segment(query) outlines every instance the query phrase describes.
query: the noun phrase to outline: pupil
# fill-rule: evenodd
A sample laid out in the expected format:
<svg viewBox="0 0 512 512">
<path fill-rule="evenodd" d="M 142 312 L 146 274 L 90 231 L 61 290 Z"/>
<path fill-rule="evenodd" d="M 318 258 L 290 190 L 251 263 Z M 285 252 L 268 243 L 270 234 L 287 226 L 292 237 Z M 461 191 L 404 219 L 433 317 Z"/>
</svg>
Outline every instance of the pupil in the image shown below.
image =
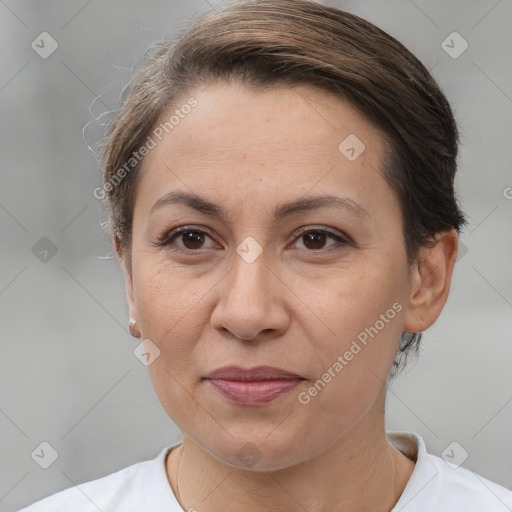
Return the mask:
<svg viewBox="0 0 512 512">
<path fill-rule="evenodd" d="M 321 249 L 324 245 L 326 241 L 326 234 L 321 232 L 317 232 L 315 233 L 308 233 L 304 235 L 304 242 L 306 247 L 310 249 Z M 308 243 L 312 241 L 312 246 Z"/>
</svg>

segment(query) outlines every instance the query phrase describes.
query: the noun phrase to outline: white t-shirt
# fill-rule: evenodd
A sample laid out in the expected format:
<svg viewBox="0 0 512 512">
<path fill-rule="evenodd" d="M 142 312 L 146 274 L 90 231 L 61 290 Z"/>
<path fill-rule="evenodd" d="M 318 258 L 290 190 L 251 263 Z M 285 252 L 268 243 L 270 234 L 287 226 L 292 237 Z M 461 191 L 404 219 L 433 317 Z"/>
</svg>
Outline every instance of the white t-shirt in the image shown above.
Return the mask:
<svg viewBox="0 0 512 512">
<path fill-rule="evenodd" d="M 427 453 L 423 439 L 418 434 L 403 432 L 387 432 L 388 440 L 408 457 L 416 461 L 415 468 L 398 502 L 391 512 L 512 512 L 512 491 L 488 480 L 462 467 L 456 468 L 437 456 Z M 183 512 L 168 481 L 165 468 L 165 460 L 167 453 L 179 443 L 162 450 L 155 459 L 134 464 L 102 478 L 79 485 L 55 494 L 19 511 L 24 512 L 118 512 Z"/>
</svg>

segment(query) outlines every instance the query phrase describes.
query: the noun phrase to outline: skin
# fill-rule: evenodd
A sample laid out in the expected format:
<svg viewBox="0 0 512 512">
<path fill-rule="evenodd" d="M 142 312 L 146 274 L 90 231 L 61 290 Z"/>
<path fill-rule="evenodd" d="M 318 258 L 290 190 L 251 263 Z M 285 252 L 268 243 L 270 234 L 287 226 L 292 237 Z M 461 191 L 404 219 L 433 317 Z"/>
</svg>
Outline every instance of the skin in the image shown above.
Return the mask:
<svg viewBox="0 0 512 512">
<path fill-rule="evenodd" d="M 404 330 L 422 332 L 436 320 L 446 301 L 457 250 L 457 235 L 454 230 L 438 233 L 434 247 L 421 249 L 418 260 L 410 266 L 407 262 L 399 201 L 379 170 L 385 146 L 381 132 L 348 103 L 310 85 L 255 91 L 238 84 L 215 83 L 193 93 L 199 104 L 150 151 L 143 164 L 135 198 L 131 257 L 117 249 L 124 270 L 130 312 L 144 340 L 149 339 L 161 352 L 148 368 L 153 385 L 163 408 L 183 433 L 183 443 L 171 452 L 165 463 L 169 481 L 183 508 L 204 511 L 262 511 L 389 511 L 395 506 L 414 468 L 414 463 L 386 441 L 384 410 L 387 378 Z M 263 406 L 245 406 L 226 400 L 203 378 L 215 369 L 231 364 L 246 367 L 267 365 L 279 367 L 305 378 L 296 389 Z M 397 302 L 402 308 L 307 405 L 300 403 L 297 396 L 318 381 L 359 335 Z M 324 207 L 295 213 L 273 222 L 273 209 L 285 202 L 325 194 L 348 198 L 366 211 L 360 214 L 347 207 Z M 149 213 L 156 201 L 170 191 L 192 192 L 226 209 L 227 218 L 222 220 L 180 204 L 169 204 Z M 204 239 L 191 244 L 179 235 L 169 247 L 158 246 L 158 240 L 177 227 L 188 225 L 208 231 Z M 337 148 L 348 134 L 355 134 L 367 147 L 355 161 L 349 161 Z M 249 264 L 235 250 L 250 235 L 261 245 L 262 253 Z M 329 237 L 311 242 L 297 230 L 323 228 L 350 239 L 344 243 Z M 248 442 L 261 457 L 253 467 L 247 467 L 237 455 Z"/>
</svg>

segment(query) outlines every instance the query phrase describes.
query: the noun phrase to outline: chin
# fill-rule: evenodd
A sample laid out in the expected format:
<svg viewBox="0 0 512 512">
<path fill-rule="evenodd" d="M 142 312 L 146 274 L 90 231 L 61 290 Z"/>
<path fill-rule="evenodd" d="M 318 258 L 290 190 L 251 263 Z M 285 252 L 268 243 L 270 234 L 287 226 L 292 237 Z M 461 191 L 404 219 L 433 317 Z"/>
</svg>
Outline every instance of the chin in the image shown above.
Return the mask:
<svg viewBox="0 0 512 512">
<path fill-rule="evenodd" d="M 299 439 L 306 439 L 306 436 L 297 433 L 281 435 L 277 438 L 268 435 L 267 431 L 261 430 L 261 432 L 245 432 L 241 431 L 236 435 L 230 435 L 227 431 L 223 437 L 216 436 L 212 439 L 199 444 L 213 456 L 225 464 L 238 469 L 245 469 L 257 472 L 278 471 L 299 464 L 315 456 L 313 452 L 315 448 L 306 442 L 295 441 Z"/>
</svg>

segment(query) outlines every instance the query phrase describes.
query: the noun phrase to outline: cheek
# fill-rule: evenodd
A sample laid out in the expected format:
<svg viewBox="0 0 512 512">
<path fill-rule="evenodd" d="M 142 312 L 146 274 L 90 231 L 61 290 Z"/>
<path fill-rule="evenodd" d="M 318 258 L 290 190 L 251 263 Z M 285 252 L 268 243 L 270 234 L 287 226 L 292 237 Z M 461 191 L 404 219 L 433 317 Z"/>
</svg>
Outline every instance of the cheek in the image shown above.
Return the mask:
<svg viewBox="0 0 512 512">
<path fill-rule="evenodd" d="M 157 396 L 164 409 L 181 430 L 190 432 L 193 427 L 193 420 L 202 414 L 197 402 L 190 397 L 196 394 L 194 387 L 197 383 L 197 358 L 196 347 L 208 318 L 208 313 L 205 309 L 206 294 L 215 284 L 208 276 L 196 280 L 184 275 L 179 268 L 166 262 L 160 262 L 155 256 L 139 258 L 138 266 L 134 266 L 134 287 L 137 312 L 143 338 L 151 340 L 160 350 L 159 356 L 148 366 L 148 373 Z"/>
<path fill-rule="evenodd" d="M 401 319 L 400 310 L 404 309 L 403 304 L 406 297 L 406 272 L 398 264 L 380 254 L 378 258 L 367 258 L 345 268 L 339 268 L 308 285 L 309 295 L 309 304 L 328 329 L 330 343 L 325 345 L 339 350 L 348 349 L 348 344 L 377 323 L 379 334 L 389 339 L 393 339 L 395 334 L 401 331 Z M 384 321 L 385 328 L 381 325 Z"/>
<path fill-rule="evenodd" d="M 138 267 L 134 265 L 134 292 L 139 322 L 143 337 L 148 338 L 156 344 L 161 352 L 161 358 L 174 370 L 189 368 L 188 362 L 189 354 L 194 346 L 193 341 L 199 339 L 208 317 L 208 313 L 205 308 L 208 291 L 214 287 L 216 281 L 210 276 L 197 277 L 191 278 L 189 274 L 184 274 L 179 267 L 174 266 L 167 261 L 159 261 L 155 257 L 140 258 Z"/>
<path fill-rule="evenodd" d="M 386 380 L 397 351 L 402 333 L 405 293 L 405 272 L 398 265 L 390 263 L 386 265 L 381 259 L 379 264 L 368 261 L 364 264 L 336 274 L 315 285 L 311 296 L 315 297 L 315 312 L 329 328 L 327 337 L 316 339 L 315 353 L 320 360 L 317 369 L 316 381 L 303 397 L 302 403 L 309 401 L 319 414 L 331 416 L 334 422 L 344 422 L 346 418 L 339 411 L 353 411 L 347 416 L 353 418 L 364 412 Z"/>
</svg>

